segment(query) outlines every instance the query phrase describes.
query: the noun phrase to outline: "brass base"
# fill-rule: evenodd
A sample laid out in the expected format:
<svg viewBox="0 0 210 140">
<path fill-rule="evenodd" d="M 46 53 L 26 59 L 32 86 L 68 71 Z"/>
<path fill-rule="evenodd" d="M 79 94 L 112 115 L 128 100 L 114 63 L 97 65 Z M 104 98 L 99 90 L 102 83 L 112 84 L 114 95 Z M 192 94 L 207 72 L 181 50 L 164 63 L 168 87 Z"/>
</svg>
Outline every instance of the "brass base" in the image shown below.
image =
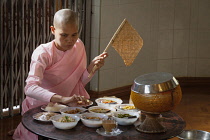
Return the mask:
<svg viewBox="0 0 210 140">
<path fill-rule="evenodd" d="M 165 126 L 162 126 L 158 120 L 160 115 L 161 114 L 153 114 L 145 113 L 146 117 L 140 125 L 136 126 L 136 129 L 141 132 L 148 133 L 161 133 L 166 131 L 167 130 L 163 127 Z"/>
</svg>

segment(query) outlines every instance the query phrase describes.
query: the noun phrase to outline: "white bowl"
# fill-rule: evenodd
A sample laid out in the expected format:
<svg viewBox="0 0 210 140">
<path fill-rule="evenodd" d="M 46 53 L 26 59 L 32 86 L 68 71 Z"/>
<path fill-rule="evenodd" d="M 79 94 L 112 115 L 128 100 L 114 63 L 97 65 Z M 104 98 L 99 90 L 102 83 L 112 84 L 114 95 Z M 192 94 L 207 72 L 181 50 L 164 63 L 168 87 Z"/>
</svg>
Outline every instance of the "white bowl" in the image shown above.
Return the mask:
<svg viewBox="0 0 210 140">
<path fill-rule="evenodd" d="M 90 127 L 98 127 L 102 126 L 102 119 L 106 119 L 109 117 L 107 115 L 99 113 L 85 113 L 81 115 L 81 120 L 85 126 Z M 88 119 L 88 117 L 98 117 L 101 119 Z"/>
<path fill-rule="evenodd" d="M 94 113 L 101 114 L 102 112 L 102 114 L 111 115 L 111 113 L 116 111 L 116 109 L 111 107 L 103 106 L 91 106 L 93 107 L 89 107 L 88 110 L 90 113 Z M 92 111 L 95 109 L 97 110 L 98 108 L 98 110 L 103 109 L 107 110 L 109 112 L 105 112 L 103 113 L 103 111 L 99 112 Z"/>
<path fill-rule="evenodd" d="M 134 104 L 121 104 L 116 106 L 117 111 L 129 111 L 138 112 L 139 110 L 135 108 L 134 109 L 130 109 L 133 107 L 135 107 Z M 130 108 L 129 108 L 129 107 L 130 107 Z"/>
<path fill-rule="evenodd" d="M 120 104 L 122 104 L 123 101 L 119 98 L 111 97 L 104 97 L 102 98 L 98 98 L 94 101 L 96 102 L 98 106 L 105 106 L 110 107 L 114 107 Z M 112 101 L 115 103 L 104 103 L 104 101 Z"/>
<path fill-rule="evenodd" d="M 50 118 L 50 119 L 55 127 L 59 129 L 71 129 L 75 127 L 80 119 L 77 115 L 73 114 L 64 115 L 58 114 L 60 115 L 56 115 Z M 75 122 L 58 122 L 58 121 L 61 117 L 65 117 L 63 116 L 69 116 L 73 118 L 74 120 L 75 118 Z"/>
<path fill-rule="evenodd" d="M 131 125 L 135 123 L 133 122 L 136 122 L 139 117 L 139 112 L 125 111 L 115 111 L 117 112 L 113 112 L 112 115 L 115 120 L 116 120 L 119 125 Z M 128 114 L 132 116 L 136 116 L 136 118 L 129 118 L 127 117 L 123 118 L 119 118 L 118 115 L 119 114 Z"/>
<path fill-rule="evenodd" d="M 80 117 L 80 114 L 84 113 L 87 109 L 80 107 L 68 107 L 60 109 L 60 113 L 64 115 L 71 114 L 71 113 L 67 113 L 66 111 L 71 111 L 72 109 L 72 111 L 77 109 L 81 110 L 80 111 L 76 113 L 72 113 L 72 114 L 75 114 Z"/>
</svg>

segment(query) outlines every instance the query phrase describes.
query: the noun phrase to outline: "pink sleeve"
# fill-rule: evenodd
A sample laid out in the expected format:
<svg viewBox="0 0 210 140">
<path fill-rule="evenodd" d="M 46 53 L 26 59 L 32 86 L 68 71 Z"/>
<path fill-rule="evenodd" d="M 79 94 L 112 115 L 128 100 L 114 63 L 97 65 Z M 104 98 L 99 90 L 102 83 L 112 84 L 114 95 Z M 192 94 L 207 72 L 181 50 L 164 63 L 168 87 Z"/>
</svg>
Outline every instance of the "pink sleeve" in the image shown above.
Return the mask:
<svg viewBox="0 0 210 140">
<path fill-rule="evenodd" d="M 81 78 L 81 82 L 82 81 L 84 87 L 89 81 L 90 83 L 90 81 L 94 75 L 94 73 L 91 77 L 87 77 L 89 76 L 89 74 L 87 70 L 86 68 L 84 72 L 83 73 L 83 74 Z"/>
<path fill-rule="evenodd" d="M 42 82 L 43 76 L 44 71 L 47 66 L 48 64 L 49 66 L 49 61 L 48 57 L 46 53 L 41 53 L 41 55 L 36 55 L 40 53 L 40 49 L 39 51 L 36 50 L 33 52 L 32 59 L 30 66 L 30 70 L 27 79 L 26 78 L 25 94 L 30 97 L 46 102 L 50 102 L 51 97 L 56 93 L 54 93 L 49 91 L 45 89 L 40 86 Z"/>
<path fill-rule="evenodd" d="M 37 99 L 38 100 L 46 102 L 50 102 L 51 97 L 56 93 L 54 93 L 49 91 L 43 88 L 36 84 L 27 84 L 25 88 L 25 94 L 30 97 L 33 98 Z"/>
</svg>

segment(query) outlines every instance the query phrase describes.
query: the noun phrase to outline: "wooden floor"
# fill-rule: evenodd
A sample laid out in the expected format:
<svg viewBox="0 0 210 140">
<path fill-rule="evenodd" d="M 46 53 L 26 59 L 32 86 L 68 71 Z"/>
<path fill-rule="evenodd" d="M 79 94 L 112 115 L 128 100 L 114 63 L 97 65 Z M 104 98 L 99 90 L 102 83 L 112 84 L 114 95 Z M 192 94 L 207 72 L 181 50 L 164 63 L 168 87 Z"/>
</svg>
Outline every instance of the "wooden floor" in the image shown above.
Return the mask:
<svg viewBox="0 0 210 140">
<path fill-rule="evenodd" d="M 181 103 L 173 110 L 186 121 L 186 128 L 184 129 L 193 129 L 206 131 L 210 132 L 210 85 L 209 85 L 206 87 L 201 86 L 195 87 L 182 87 L 183 97 Z M 169 139 L 172 140 L 178 140 L 178 138 L 172 138 L 174 139 Z"/>
<path fill-rule="evenodd" d="M 187 87 L 183 87 L 181 86 L 183 94 L 183 97 L 181 102 L 173 111 L 180 115 L 186 122 L 186 124 L 187 124 L 185 129 L 193 129 L 202 130 L 210 132 L 210 86 L 203 86 L 199 85 L 201 86 Z M 21 119 L 20 115 L 17 116 L 3 119 L 0 120 L 0 139 L 3 140 L 12 140 L 11 136 L 7 136 L 7 132 L 12 129 L 16 128 L 16 127 L 19 123 Z M 169 139 L 172 140 L 178 140 L 178 138 L 174 137 L 176 138 Z M 129 97 L 124 97 L 127 98 Z"/>
</svg>

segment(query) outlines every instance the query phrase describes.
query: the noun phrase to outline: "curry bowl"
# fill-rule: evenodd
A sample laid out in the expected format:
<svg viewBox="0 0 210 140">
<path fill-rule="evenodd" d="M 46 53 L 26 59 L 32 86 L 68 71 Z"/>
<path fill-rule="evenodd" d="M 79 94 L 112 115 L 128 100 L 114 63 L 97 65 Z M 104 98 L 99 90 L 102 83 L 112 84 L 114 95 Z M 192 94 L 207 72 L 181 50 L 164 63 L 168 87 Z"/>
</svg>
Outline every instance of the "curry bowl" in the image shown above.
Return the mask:
<svg viewBox="0 0 210 140">
<path fill-rule="evenodd" d="M 62 115 L 60 114 L 58 115 L 56 115 L 50 118 L 50 119 L 55 127 L 59 129 L 71 129 L 75 127 L 80 119 L 77 115 L 73 114 Z"/>
<path fill-rule="evenodd" d="M 85 113 L 81 115 L 81 120 L 84 125 L 88 127 L 98 127 L 102 126 L 102 121 L 103 119 L 107 119 L 109 117 L 105 114 L 97 113 Z"/>
<path fill-rule="evenodd" d="M 113 107 L 113 108 L 118 105 L 121 104 L 122 104 L 123 101 L 119 98 L 113 97 L 103 97 L 101 98 L 97 98 L 95 101 L 99 107 L 100 106 Z"/>
<path fill-rule="evenodd" d="M 135 108 L 134 104 L 121 104 L 116 106 L 117 111 L 129 111 L 138 112 L 139 110 Z"/>
<path fill-rule="evenodd" d="M 87 109 L 80 107 L 68 107 L 60 109 L 60 113 L 64 115 L 71 114 L 75 114 L 80 117 L 80 114 L 85 113 L 83 112 L 87 111 Z"/>
<path fill-rule="evenodd" d="M 124 111 L 117 111 L 112 113 L 112 117 L 116 120 L 119 125 L 132 125 L 136 122 L 139 117 L 139 112 Z"/>
<path fill-rule="evenodd" d="M 100 113 L 108 115 L 111 115 L 111 113 L 116 111 L 116 109 L 111 107 L 103 106 L 91 106 L 93 107 L 89 107 L 88 110 L 90 113 L 95 113 L 100 114 Z"/>
</svg>

